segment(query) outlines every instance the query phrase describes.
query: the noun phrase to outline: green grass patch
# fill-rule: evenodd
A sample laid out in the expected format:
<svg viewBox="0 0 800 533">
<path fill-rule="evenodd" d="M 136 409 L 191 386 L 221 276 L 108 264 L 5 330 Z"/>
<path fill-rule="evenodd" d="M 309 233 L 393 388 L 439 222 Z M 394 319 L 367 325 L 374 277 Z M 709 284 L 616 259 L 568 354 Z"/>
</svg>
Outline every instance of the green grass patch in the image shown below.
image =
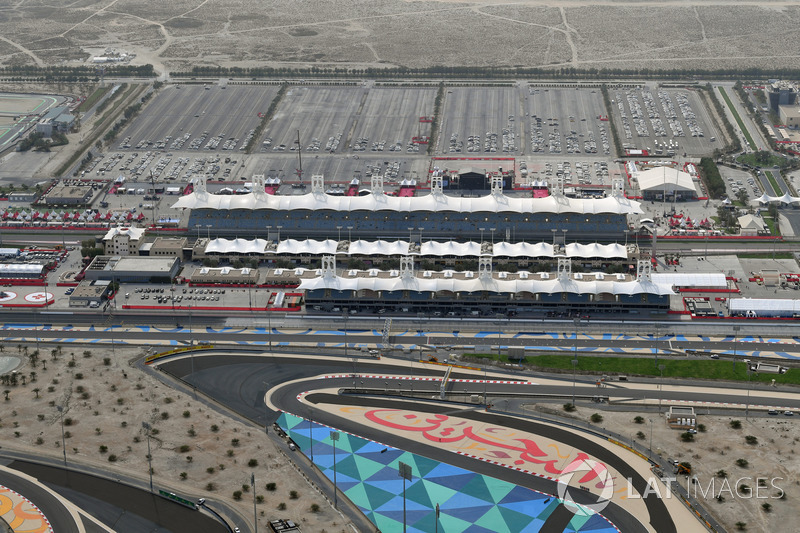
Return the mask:
<svg viewBox="0 0 800 533">
<path fill-rule="evenodd" d="M 736 158 L 738 162 L 747 164 L 756 167 L 772 167 L 777 165 L 778 167 L 782 168 L 789 165 L 788 159 L 774 154 L 771 152 L 761 151 L 759 152 L 753 152 L 741 155 Z"/>
<path fill-rule="evenodd" d="M 99 87 L 88 97 L 78 106 L 77 111 L 83 113 L 87 111 L 93 107 L 111 88 L 111 86 L 107 85 L 103 87 Z"/>
<path fill-rule="evenodd" d="M 723 359 L 715 360 L 703 358 L 689 358 L 676 360 L 672 358 L 658 357 L 658 363 L 666 366 L 662 375 L 666 378 L 696 378 L 738 381 L 747 381 L 746 366 L 739 356 L 737 359 L 734 371 L 732 361 Z M 660 377 L 660 373 L 654 357 L 602 357 L 578 356 L 577 372 L 581 373 L 616 374 Z M 572 372 L 572 355 L 540 355 L 526 358 L 526 363 L 541 369 L 554 369 Z M 776 383 L 791 384 L 800 384 L 800 372 L 791 370 L 785 374 L 760 374 L 751 376 L 751 380 L 755 382 L 770 383 L 774 378 Z"/>
<path fill-rule="evenodd" d="M 780 235 L 780 231 L 779 226 L 773 218 L 768 216 L 762 216 L 762 219 L 767 227 L 770 231 L 772 235 Z"/>
<path fill-rule="evenodd" d="M 770 184 L 774 190 L 775 195 L 781 196 L 781 190 L 775 177 L 772 172 L 768 171 L 763 171 L 768 180 Z"/>
<path fill-rule="evenodd" d="M 749 132 L 745 126 L 741 118 L 723 87 L 719 87 L 719 90 L 722 96 L 734 117 L 734 118 L 745 137 L 746 140 L 750 146 L 751 149 L 756 149 L 756 145 L 754 141 Z"/>
<path fill-rule="evenodd" d="M 136 84 L 131 84 L 127 90 L 122 96 L 121 98 L 117 98 L 115 103 L 112 108 L 107 110 L 100 118 L 96 120 L 95 124 L 100 125 L 109 117 L 115 115 L 118 111 L 119 107 L 137 90 L 145 90 L 147 86 Z"/>
</svg>

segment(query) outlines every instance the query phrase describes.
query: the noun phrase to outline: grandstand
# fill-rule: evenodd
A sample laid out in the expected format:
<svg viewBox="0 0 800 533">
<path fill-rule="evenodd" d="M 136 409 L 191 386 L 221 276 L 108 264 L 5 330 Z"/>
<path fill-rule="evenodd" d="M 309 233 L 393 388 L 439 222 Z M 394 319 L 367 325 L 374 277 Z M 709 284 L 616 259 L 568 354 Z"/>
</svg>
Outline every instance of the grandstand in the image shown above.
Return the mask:
<svg viewBox="0 0 800 533">
<path fill-rule="evenodd" d="M 623 238 L 624 231 L 628 229 L 627 214 L 641 214 L 639 203 L 623 197 L 621 180 L 615 180 L 610 197 L 583 199 L 568 198 L 563 193 L 563 184 L 557 184 L 550 196 L 536 198 L 528 191 L 522 196 L 512 196 L 504 193 L 501 179 L 493 178 L 490 194 L 478 197 L 453 196 L 444 193 L 441 177 L 432 176 L 430 195 L 403 197 L 384 194 L 382 176 L 373 176 L 371 194 L 360 196 L 334 196 L 326 194 L 323 176 L 312 176 L 312 190 L 309 194 L 282 196 L 266 194 L 264 176 L 253 176 L 253 192 L 236 195 L 217 195 L 208 193 L 204 179 L 199 180 L 191 193 L 179 199 L 172 207 L 191 210 L 186 226 L 208 226 L 215 236 L 269 236 L 275 231 L 278 237 L 329 239 L 339 238 L 344 230 L 349 238 L 395 240 L 417 232 L 430 239 L 476 240 L 490 234 L 509 242 L 549 240 L 555 234 L 561 239 L 614 242 Z"/>
<path fill-rule="evenodd" d="M 383 312 L 459 316 L 511 316 L 527 313 L 552 313 L 566 316 L 587 313 L 633 313 L 669 310 L 672 287 L 652 281 L 649 261 L 640 261 L 635 278 L 624 274 L 572 273 L 570 260 L 559 258 L 557 273 L 543 272 L 493 273 L 490 258 L 481 258 L 478 272 L 426 271 L 415 274 L 412 257 L 403 257 L 399 270 L 348 270 L 338 275 L 334 256 L 323 256 L 321 269 L 311 278 L 302 275 L 298 289 L 305 292 L 306 306 L 320 312 L 379 313 Z"/>
</svg>

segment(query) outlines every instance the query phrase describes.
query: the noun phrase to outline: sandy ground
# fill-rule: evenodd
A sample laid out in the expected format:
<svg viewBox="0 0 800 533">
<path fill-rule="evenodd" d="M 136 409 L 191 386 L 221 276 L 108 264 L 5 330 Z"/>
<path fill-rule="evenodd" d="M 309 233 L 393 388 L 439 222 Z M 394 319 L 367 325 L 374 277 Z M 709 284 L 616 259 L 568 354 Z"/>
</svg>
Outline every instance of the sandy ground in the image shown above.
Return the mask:
<svg viewBox="0 0 800 533">
<path fill-rule="evenodd" d="M 103 359 L 112 355 L 107 348 L 69 346 L 54 360 L 51 346 L 42 344 L 40 360 L 35 367 L 16 346 L 5 345 L 4 355 L 20 356 L 25 362 L 17 370 L 27 383 L 14 386 L 3 385 L 1 390 L 8 391 L 8 401 L 0 400 L 3 409 L 0 418 L 2 447 L 61 459 L 61 422 L 56 406 L 64 405 L 67 457 L 70 462 L 94 465 L 147 481 L 147 444 L 142 422 L 150 423 L 156 434 L 151 438 L 154 486 L 167 488 L 183 496 L 222 500 L 236 508 L 248 524 L 252 523 L 253 503 L 252 492 L 244 492 L 241 501 L 234 500 L 233 493 L 249 483 L 251 470 L 255 474 L 257 495 L 264 495 L 264 502 L 258 504 L 259 530 L 268 529 L 268 519 L 289 518 L 298 523 L 304 531 L 338 533 L 352 530 L 341 516 L 301 476 L 260 429 L 232 421 L 190 397 L 175 391 L 126 363 L 144 354 L 141 348 L 117 348 L 115 358 L 106 366 Z M 272 493 L 264 487 L 271 482 L 277 483 Z M 259 462 L 254 468 L 247 465 L 252 458 Z M 314 504 L 319 505 L 319 513 L 309 511 Z M 28 347 L 28 355 L 37 350 L 33 344 Z M 292 499 L 291 491 L 297 491 L 298 499 Z M 286 510 L 278 510 L 283 502 Z"/>
<path fill-rule="evenodd" d="M 80 2 L 55 2 L 56 6 L 33 2 L 20 2 L 7 6 L 0 21 L 0 65 L 83 64 L 92 57 L 107 55 L 107 49 L 136 55 L 134 64 L 152 63 L 161 73 L 194 65 L 276 66 L 345 65 L 357 68 L 389 66 L 474 65 L 598 68 L 703 68 L 783 67 L 800 65 L 800 45 L 795 38 L 800 11 L 792 1 L 719 0 L 712 3 L 700 0 L 678 1 L 627 0 L 585 1 L 523 0 L 515 3 L 496 0 L 340 0 L 336 2 L 300 2 L 289 0 L 228 0 L 222 3 L 205 0 L 180 0 L 158 3 L 129 0 L 88 0 Z M 475 39 L 479 30 L 493 39 Z"/>
<path fill-rule="evenodd" d="M 699 482 L 691 492 L 728 531 L 737 531 L 737 522 L 745 522 L 747 532 L 797 532 L 796 516 L 800 510 L 800 462 L 795 454 L 800 451 L 800 421 L 796 417 L 772 416 L 746 419 L 742 416 L 710 416 L 698 411 L 698 423 L 706 425 L 707 431 L 698 433 L 694 443 L 683 443 L 680 438 L 681 431 L 670 429 L 656 413 L 645 413 L 600 411 L 604 419 L 600 425 L 611 431 L 634 438 L 640 430 L 645 438 L 636 440 L 646 447 L 650 438 L 650 418 L 654 420 L 652 437 L 653 449 L 663 457 L 690 462 Z M 586 422 L 597 409 L 579 406 L 573 415 Z M 757 436 L 758 444 L 750 445 L 744 441 L 747 435 Z M 741 420 L 742 428 L 737 430 L 730 427 L 731 420 Z M 743 484 L 752 488 L 750 493 L 735 490 Z M 644 418 L 644 424 L 635 424 L 634 417 L 638 414 Z M 744 467 L 736 465 L 737 459 L 744 459 L 749 463 Z M 758 487 L 757 478 L 765 478 L 765 487 Z M 685 488 L 688 482 L 683 476 L 677 480 Z M 727 474 L 726 478 L 717 477 L 717 473 L 723 469 Z M 764 502 L 772 506 L 768 512 L 761 507 Z M 781 494 L 781 490 L 786 493 L 785 499 L 775 498 Z M 715 497 L 722 493 L 724 501 L 717 501 Z M 544 407 L 552 409 L 552 404 Z"/>
</svg>

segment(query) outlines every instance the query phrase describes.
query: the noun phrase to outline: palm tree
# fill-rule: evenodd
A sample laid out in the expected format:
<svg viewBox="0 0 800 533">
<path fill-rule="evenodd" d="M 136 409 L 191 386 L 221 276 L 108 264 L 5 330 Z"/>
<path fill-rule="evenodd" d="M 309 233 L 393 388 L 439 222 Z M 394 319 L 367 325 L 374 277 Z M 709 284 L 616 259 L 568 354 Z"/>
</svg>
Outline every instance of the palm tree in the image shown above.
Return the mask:
<svg viewBox="0 0 800 533">
<path fill-rule="evenodd" d="M 39 397 L 40 388 L 36 387 L 38 388 L 34 388 L 33 391 L 35 394 L 35 398 L 38 399 Z"/>
<path fill-rule="evenodd" d="M 33 371 L 31 371 L 30 374 L 30 379 L 32 383 L 37 381 L 37 372 Z"/>
<path fill-rule="evenodd" d="M 10 390 L 6 389 L 3 392 L 5 396 L 5 401 L 9 401 L 9 398 Z"/>
<path fill-rule="evenodd" d="M 26 384 L 27 379 L 25 375 L 23 374 L 19 376 L 22 382 L 22 385 L 25 386 Z"/>
</svg>

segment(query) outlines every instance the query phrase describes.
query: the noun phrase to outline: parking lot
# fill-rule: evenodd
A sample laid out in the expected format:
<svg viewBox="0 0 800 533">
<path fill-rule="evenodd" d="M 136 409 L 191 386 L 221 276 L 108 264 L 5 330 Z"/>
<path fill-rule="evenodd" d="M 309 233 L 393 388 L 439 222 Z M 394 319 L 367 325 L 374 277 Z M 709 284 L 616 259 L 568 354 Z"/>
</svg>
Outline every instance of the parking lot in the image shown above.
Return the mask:
<svg viewBox="0 0 800 533">
<path fill-rule="evenodd" d="M 378 152 L 426 154 L 427 144 L 413 141 L 419 137 L 429 137 L 431 133 L 431 122 L 437 90 L 436 88 L 409 88 L 375 87 L 370 89 L 356 119 L 354 132 L 350 145 L 346 148 L 358 153 Z"/>
<path fill-rule="evenodd" d="M 219 85 L 171 85 L 166 87 L 153 99 L 118 137 L 117 149 L 141 152 L 150 150 L 173 151 L 188 151 L 215 150 L 237 152 L 242 152 L 260 119 L 259 114 L 267 111 L 279 88 L 272 86 L 235 86 L 223 88 Z"/>
<path fill-rule="evenodd" d="M 319 87 L 293 86 L 288 89 L 261 139 L 261 152 L 277 153 L 295 151 L 297 146 L 298 131 L 304 152 L 342 152 L 347 150 L 347 137 L 357 119 L 358 113 L 368 94 L 368 89 L 364 87 Z"/>
<path fill-rule="evenodd" d="M 696 91 L 683 89 L 664 89 L 656 87 L 646 87 L 633 89 L 609 89 L 614 117 L 623 149 L 645 150 L 652 156 L 657 157 L 661 156 L 668 157 L 681 156 L 685 153 L 689 156 L 710 153 L 721 141 L 716 140 L 718 133 L 712 126 L 707 111 Z"/>
<path fill-rule="evenodd" d="M 516 155 L 520 153 L 523 130 L 521 125 L 524 117 L 520 117 L 520 89 L 516 87 L 452 87 L 447 89 L 442 110 L 441 126 L 435 153 L 443 155 L 461 155 L 466 156 L 491 155 Z"/>
<path fill-rule="evenodd" d="M 597 89 L 560 89 L 530 86 L 526 98 L 526 140 L 529 152 L 538 155 L 567 156 L 571 154 L 580 154 L 609 156 L 611 152 L 611 144 L 610 133 L 601 91 Z"/>
</svg>

